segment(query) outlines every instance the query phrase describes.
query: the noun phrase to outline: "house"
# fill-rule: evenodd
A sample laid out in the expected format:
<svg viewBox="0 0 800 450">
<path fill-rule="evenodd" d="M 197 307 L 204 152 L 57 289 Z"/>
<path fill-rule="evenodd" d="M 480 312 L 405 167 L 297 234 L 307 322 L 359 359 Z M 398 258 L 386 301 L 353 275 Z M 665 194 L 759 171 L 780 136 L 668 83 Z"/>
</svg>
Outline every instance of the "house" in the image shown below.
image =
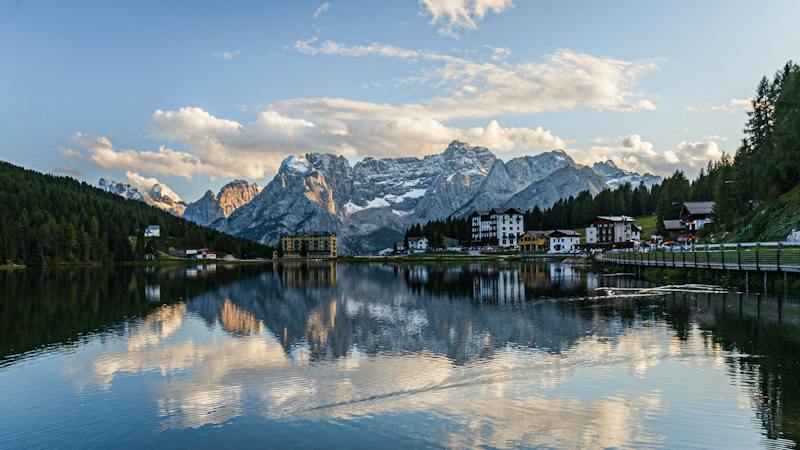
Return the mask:
<svg viewBox="0 0 800 450">
<path fill-rule="evenodd" d="M 337 258 L 337 242 L 335 233 L 326 232 L 310 233 L 305 231 L 299 234 L 282 236 L 280 242 L 283 258 Z"/>
<path fill-rule="evenodd" d="M 549 244 L 549 248 L 548 253 L 573 253 L 579 251 L 580 241 L 580 234 L 573 230 L 554 230 L 548 234 Z"/>
<path fill-rule="evenodd" d="M 679 219 L 673 219 L 671 220 L 664 220 L 662 224 L 665 231 L 668 239 L 673 240 L 686 240 L 687 226 Z"/>
<path fill-rule="evenodd" d="M 547 251 L 549 248 L 549 242 L 548 235 L 554 231 L 552 230 L 545 231 L 538 230 L 534 231 L 525 231 L 518 239 L 518 245 L 521 251 L 529 253 L 534 252 Z"/>
<path fill-rule="evenodd" d="M 713 215 L 715 206 L 715 202 L 711 201 L 699 201 L 697 202 L 684 202 L 682 208 L 680 218 L 690 232 L 694 232 L 700 230 L 707 225 L 713 222 Z"/>
<path fill-rule="evenodd" d="M 489 245 L 497 245 L 503 247 L 513 247 L 517 245 L 517 239 L 523 232 L 523 214 L 519 211 L 513 208 L 508 208 L 504 209 L 493 209 L 481 212 L 476 211 L 471 214 L 471 231 L 473 244 L 482 246 Z"/>
<path fill-rule="evenodd" d="M 413 252 L 423 252 L 427 250 L 428 246 L 428 239 L 424 237 L 411 237 L 407 238 L 409 250 Z"/>
<path fill-rule="evenodd" d="M 150 225 L 145 229 L 144 233 L 144 237 L 160 237 L 160 226 L 158 225 Z"/>
<path fill-rule="evenodd" d="M 631 227 L 631 236 L 634 241 L 640 241 L 641 239 L 641 234 L 643 230 L 642 227 L 639 226 L 634 223 Z"/>
<path fill-rule="evenodd" d="M 186 250 L 186 255 L 189 257 L 200 260 L 211 259 L 217 259 L 216 253 L 213 252 L 205 248 L 201 249 L 193 250 Z"/>
<path fill-rule="evenodd" d="M 406 251 L 406 247 L 405 242 L 401 241 L 399 241 L 394 243 L 394 252 L 397 253 L 403 253 Z"/>
<path fill-rule="evenodd" d="M 379 256 L 386 256 L 391 255 L 394 251 L 394 249 L 392 248 L 387 248 L 380 250 L 378 253 Z"/>
<path fill-rule="evenodd" d="M 635 224 L 633 217 L 621 215 L 623 216 L 599 216 L 587 223 L 586 230 L 586 243 L 590 246 L 615 246 L 615 244 L 629 243 L 640 238 L 641 228 L 634 229 Z"/>
<path fill-rule="evenodd" d="M 791 233 L 787 236 L 786 241 L 787 242 L 800 242 L 800 230 L 796 229 L 793 229 Z"/>
</svg>

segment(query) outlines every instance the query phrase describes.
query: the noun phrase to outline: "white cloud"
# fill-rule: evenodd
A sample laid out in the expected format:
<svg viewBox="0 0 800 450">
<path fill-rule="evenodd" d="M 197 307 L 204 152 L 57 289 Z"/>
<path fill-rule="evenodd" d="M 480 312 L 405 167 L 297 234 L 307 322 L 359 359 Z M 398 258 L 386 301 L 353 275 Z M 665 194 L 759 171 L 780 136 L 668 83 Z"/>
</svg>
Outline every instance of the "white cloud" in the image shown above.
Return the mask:
<svg viewBox="0 0 800 450">
<path fill-rule="evenodd" d="M 68 148 L 63 147 L 59 148 L 59 153 L 63 156 L 70 159 L 82 159 L 83 157 L 82 153 L 76 150 L 69 148 Z"/>
<path fill-rule="evenodd" d="M 742 99 L 732 98 L 727 104 L 721 105 L 716 105 L 705 107 L 699 107 L 687 106 L 685 110 L 692 112 L 722 112 L 751 111 L 753 110 L 752 99 Z"/>
<path fill-rule="evenodd" d="M 321 4 L 320 4 L 318 8 L 315 11 L 313 15 L 313 19 L 317 19 L 318 18 L 324 13 L 329 10 L 331 6 L 329 2 L 325 2 Z"/>
<path fill-rule="evenodd" d="M 379 55 L 393 58 L 425 60 L 430 66 L 415 82 L 430 84 L 440 94 L 417 102 L 400 104 L 377 103 L 337 98 L 290 99 L 266 104 L 252 122 L 244 123 L 214 116 L 201 108 L 185 107 L 170 111 L 156 110 L 151 119 L 151 137 L 181 143 L 182 151 L 163 146 L 156 150 L 122 150 L 114 148 L 107 138 L 76 135 L 76 139 L 88 152 L 90 161 L 98 166 L 151 174 L 170 174 L 189 178 L 195 173 L 224 177 L 261 178 L 278 167 L 282 159 L 291 154 L 320 151 L 355 157 L 419 156 L 441 151 L 452 139 L 459 139 L 500 151 L 563 148 L 564 140 L 542 127 L 503 127 L 494 117 L 586 108 L 617 111 L 655 108 L 653 104 L 634 88 L 638 78 L 657 67 L 651 62 L 630 62 L 565 51 L 550 55 L 539 62 L 516 64 L 497 62 L 477 62 L 457 56 L 401 48 L 378 43 L 362 46 L 348 46 L 330 41 L 318 45 L 312 40 L 295 43 L 296 50 L 310 55 L 329 54 L 352 56 Z M 452 122 L 462 119 L 486 119 L 483 126 L 456 126 Z M 625 151 L 647 155 L 647 143 L 639 141 Z"/>
<path fill-rule="evenodd" d="M 578 155 L 576 159 L 586 164 L 590 164 L 600 161 L 610 160 L 623 169 L 667 175 L 679 168 L 692 176 L 709 161 L 716 161 L 721 157 L 722 153 L 716 141 L 710 140 L 706 141 L 688 142 L 684 141 L 678 144 L 676 148 L 659 152 L 654 148 L 653 144 L 643 139 L 639 134 L 618 137 L 619 146 L 599 145 L 592 146 L 588 151 L 572 150 Z M 607 143 L 607 138 L 593 140 L 597 143 Z"/>
<path fill-rule="evenodd" d="M 503 47 L 497 47 L 487 46 L 491 52 L 491 59 L 498 61 L 502 60 L 509 56 L 512 53 L 510 49 Z"/>
<path fill-rule="evenodd" d="M 317 47 L 312 45 L 318 40 L 314 38 L 306 41 L 296 41 L 293 46 L 295 50 L 305 54 L 312 55 L 322 54 L 352 56 L 354 57 L 372 55 L 377 55 L 395 58 L 405 59 L 418 57 L 418 52 L 376 42 L 363 46 L 355 46 L 349 47 L 339 43 L 330 40 L 323 42 Z"/>
<path fill-rule="evenodd" d="M 161 146 L 158 151 L 121 149 L 115 149 L 109 139 L 104 136 L 91 136 L 76 132 L 73 139 L 90 152 L 89 161 L 98 166 L 107 169 L 122 169 L 143 171 L 151 173 L 168 174 L 189 178 L 196 173 L 204 173 L 211 174 L 224 172 L 224 168 L 215 168 L 204 163 L 196 156 L 190 153 L 177 151 Z M 225 175 L 233 175 L 230 171 Z"/>
<path fill-rule="evenodd" d="M 471 31 L 477 29 L 477 24 L 483 20 L 487 13 L 491 12 L 499 14 L 515 6 L 513 0 L 420 0 L 420 4 L 423 9 L 423 14 L 431 16 L 430 24 L 440 26 L 437 32 L 443 36 L 458 38 L 460 31 Z"/>
<path fill-rule="evenodd" d="M 403 59 L 418 58 L 428 61 L 432 66 L 421 76 L 408 78 L 408 81 L 426 83 L 444 91 L 442 95 L 429 99 L 422 104 L 427 113 L 441 119 L 460 117 L 489 117 L 500 114 L 520 114 L 587 107 L 599 110 L 653 110 L 655 105 L 634 88 L 639 78 L 659 67 L 654 61 L 623 61 L 564 50 L 548 55 L 543 62 L 514 64 L 479 62 L 456 56 L 426 51 L 412 50 L 376 43 L 365 46 L 348 46 L 331 40 L 314 47 L 315 40 L 295 42 L 294 48 L 308 55 L 333 54 L 355 57 L 369 55 L 379 55 Z"/>
<path fill-rule="evenodd" d="M 217 50 L 211 55 L 221 60 L 226 61 L 233 59 L 237 57 L 241 54 L 240 50 L 224 51 Z"/>
</svg>

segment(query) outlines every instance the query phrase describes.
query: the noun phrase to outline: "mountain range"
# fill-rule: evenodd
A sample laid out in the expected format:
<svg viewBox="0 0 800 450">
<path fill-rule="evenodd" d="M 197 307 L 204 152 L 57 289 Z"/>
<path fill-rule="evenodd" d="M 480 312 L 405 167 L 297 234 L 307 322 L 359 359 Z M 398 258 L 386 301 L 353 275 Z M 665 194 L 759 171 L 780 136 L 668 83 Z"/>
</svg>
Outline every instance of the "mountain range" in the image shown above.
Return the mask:
<svg viewBox="0 0 800 450">
<path fill-rule="evenodd" d="M 517 157 L 505 162 L 499 159 L 487 148 L 473 146 L 454 140 L 443 152 L 421 158 L 409 157 L 376 159 L 369 156 L 352 166 L 343 156 L 315 153 L 285 158 L 273 179 L 262 189 L 243 180 L 236 180 L 223 187 L 218 194 L 208 191 L 196 203 L 184 204 L 177 195 L 170 197 L 173 207 L 165 201 L 165 192 L 172 192 L 161 184 L 143 192 L 134 187 L 101 179 L 101 187 L 129 198 L 144 201 L 203 225 L 238 236 L 268 244 L 276 244 L 283 234 L 304 230 L 337 232 L 342 253 L 361 253 L 391 246 L 409 225 L 448 217 L 469 215 L 472 211 L 498 207 L 512 207 L 524 210 L 549 207 L 560 199 L 588 190 L 595 194 L 607 188 L 616 188 L 625 183 L 651 185 L 661 183 L 661 176 L 624 171 L 610 161 L 595 164 L 591 167 L 578 164 L 564 150 L 555 150 L 534 156 Z"/>
</svg>

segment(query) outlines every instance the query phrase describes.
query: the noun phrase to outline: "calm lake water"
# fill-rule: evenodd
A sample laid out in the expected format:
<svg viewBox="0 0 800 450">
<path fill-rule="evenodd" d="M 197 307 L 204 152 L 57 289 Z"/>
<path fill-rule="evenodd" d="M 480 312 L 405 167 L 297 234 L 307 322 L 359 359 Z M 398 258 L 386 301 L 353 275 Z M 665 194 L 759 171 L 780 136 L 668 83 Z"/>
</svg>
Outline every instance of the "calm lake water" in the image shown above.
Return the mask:
<svg viewBox="0 0 800 450">
<path fill-rule="evenodd" d="M 193 268 L 23 271 L 0 272 L 0 448 L 51 448 L 80 447 L 150 448 L 233 447 L 305 448 L 550 447 L 793 448 L 800 437 L 800 304 L 796 299 L 715 293 L 712 289 L 639 291 L 645 284 L 627 276 L 603 276 L 559 264 L 526 263 L 441 265 L 299 263 L 257 267 L 202 266 Z"/>
</svg>

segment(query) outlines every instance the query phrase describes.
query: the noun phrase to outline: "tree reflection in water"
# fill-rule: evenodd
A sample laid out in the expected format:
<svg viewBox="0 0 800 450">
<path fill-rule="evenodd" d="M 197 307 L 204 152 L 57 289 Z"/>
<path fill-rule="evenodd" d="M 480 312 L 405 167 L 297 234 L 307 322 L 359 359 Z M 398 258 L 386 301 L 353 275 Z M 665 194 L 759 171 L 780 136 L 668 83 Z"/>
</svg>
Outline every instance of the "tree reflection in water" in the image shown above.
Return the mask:
<svg viewBox="0 0 800 450">
<path fill-rule="evenodd" d="M 455 368 L 508 357 L 508 348 L 528 350 L 542 356 L 580 358 L 587 347 L 611 353 L 614 345 L 622 345 L 626 331 L 666 324 L 680 343 L 701 338 L 701 346 L 725 352 L 730 378 L 751 386 L 750 401 L 769 439 L 800 439 L 800 369 L 797 351 L 800 347 L 800 309 L 796 301 L 731 294 L 697 294 L 675 293 L 653 298 L 598 298 L 594 289 L 605 286 L 642 287 L 645 282 L 625 277 L 605 277 L 566 265 L 529 262 L 486 264 L 379 264 L 351 265 L 326 262 L 299 262 L 260 266 L 225 266 L 157 269 L 85 269 L 0 272 L 0 364 L 6 368 L 49 349 L 79 346 L 88 339 L 113 336 L 126 339 L 128 352 L 139 352 L 169 339 L 185 325 L 187 317 L 199 318 L 208 328 L 221 330 L 232 338 L 230 359 L 242 352 L 280 367 L 292 361 L 347 364 L 354 354 L 379 358 L 423 353 L 445 358 Z M 130 363 L 119 357 L 106 359 L 96 367 L 105 386 Z M 646 370 L 659 353 L 637 348 L 639 370 Z M 203 358 L 206 350 L 193 346 L 185 347 L 186 355 Z M 282 354 L 274 355 L 261 336 L 270 336 Z M 216 424 L 237 416 L 229 410 Z M 164 404 L 165 411 L 173 411 L 176 405 Z M 658 398 L 649 401 L 658 409 Z M 230 392 L 234 399 L 245 394 Z"/>
</svg>

